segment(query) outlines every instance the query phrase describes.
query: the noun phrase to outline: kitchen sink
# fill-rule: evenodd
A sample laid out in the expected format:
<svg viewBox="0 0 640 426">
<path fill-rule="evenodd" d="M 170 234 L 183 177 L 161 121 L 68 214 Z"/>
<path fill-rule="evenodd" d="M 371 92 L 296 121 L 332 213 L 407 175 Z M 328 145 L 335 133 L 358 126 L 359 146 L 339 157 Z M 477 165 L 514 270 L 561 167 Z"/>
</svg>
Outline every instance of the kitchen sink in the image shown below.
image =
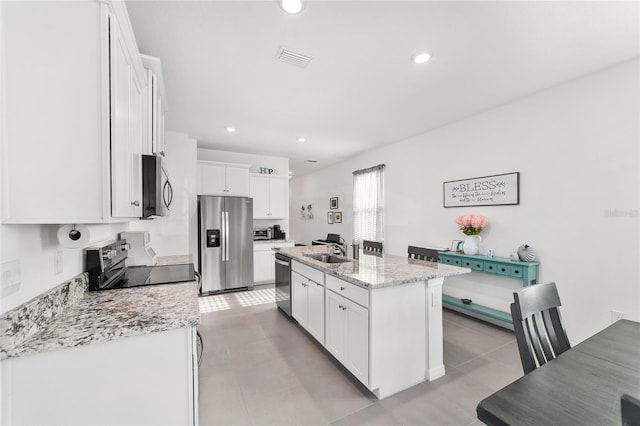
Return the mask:
<svg viewBox="0 0 640 426">
<path fill-rule="evenodd" d="M 324 263 L 340 263 L 351 262 L 354 260 L 349 258 L 329 254 L 319 253 L 312 253 L 310 254 L 305 254 L 305 256 L 320 261 Z"/>
</svg>

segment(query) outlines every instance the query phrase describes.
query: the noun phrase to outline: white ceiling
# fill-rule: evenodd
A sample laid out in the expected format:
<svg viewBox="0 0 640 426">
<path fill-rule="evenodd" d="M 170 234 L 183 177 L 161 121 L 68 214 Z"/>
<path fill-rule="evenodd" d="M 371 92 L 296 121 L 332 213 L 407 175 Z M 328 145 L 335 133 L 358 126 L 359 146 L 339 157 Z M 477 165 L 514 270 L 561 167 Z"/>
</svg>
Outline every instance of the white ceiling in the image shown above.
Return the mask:
<svg viewBox="0 0 640 426">
<path fill-rule="evenodd" d="M 482 1 L 311 1 L 299 15 L 286 15 L 274 1 L 201 1 L 129 0 L 127 4 L 140 52 L 161 58 L 169 106 L 166 129 L 184 132 L 197 139 L 199 146 L 229 151 L 289 157 L 294 176 L 322 168 L 373 147 L 396 142 L 559 83 L 640 55 L 640 8 L 638 2 Z M 314 57 L 305 69 L 274 60 L 280 46 Z M 409 61 L 413 53 L 427 49 L 433 56 L 427 64 L 418 66 Z M 225 132 L 225 125 L 238 128 L 234 135 Z M 308 139 L 304 144 L 295 141 L 300 135 Z"/>
</svg>

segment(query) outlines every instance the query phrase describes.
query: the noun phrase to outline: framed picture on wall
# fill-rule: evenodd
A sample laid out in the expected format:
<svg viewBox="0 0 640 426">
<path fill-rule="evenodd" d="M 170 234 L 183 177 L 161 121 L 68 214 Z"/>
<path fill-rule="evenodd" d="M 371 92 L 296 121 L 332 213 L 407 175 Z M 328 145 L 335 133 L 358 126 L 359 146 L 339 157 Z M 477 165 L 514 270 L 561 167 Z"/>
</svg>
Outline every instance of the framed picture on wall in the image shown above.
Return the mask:
<svg viewBox="0 0 640 426">
<path fill-rule="evenodd" d="M 330 198 L 330 209 L 337 209 L 338 207 L 338 197 L 334 197 Z"/>
<path fill-rule="evenodd" d="M 333 212 L 328 212 L 327 215 L 327 223 L 329 224 L 333 224 L 334 222 Z"/>
<path fill-rule="evenodd" d="M 336 211 L 334 214 L 334 222 L 337 223 L 342 223 L 342 212 Z"/>
</svg>

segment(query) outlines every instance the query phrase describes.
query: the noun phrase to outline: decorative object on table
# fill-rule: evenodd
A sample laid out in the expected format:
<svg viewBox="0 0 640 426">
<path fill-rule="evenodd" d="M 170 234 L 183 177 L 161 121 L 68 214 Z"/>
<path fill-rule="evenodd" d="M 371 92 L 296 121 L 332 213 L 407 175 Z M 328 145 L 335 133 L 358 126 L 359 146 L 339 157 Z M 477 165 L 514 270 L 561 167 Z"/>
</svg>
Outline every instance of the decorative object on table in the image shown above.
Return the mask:
<svg viewBox="0 0 640 426">
<path fill-rule="evenodd" d="M 520 261 L 530 262 L 536 260 L 536 255 L 534 250 L 529 245 L 525 244 L 522 244 L 517 250 L 517 254 Z"/>
<path fill-rule="evenodd" d="M 510 259 L 514 261 L 518 261 L 520 260 L 518 255 L 516 251 L 513 251 L 509 256 Z"/>
<path fill-rule="evenodd" d="M 330 199 L 330 209 L 338 209 L 338 197 L 333 197 L 331 198 Z"/>
<path fill-rule="evenodd" d="M 336 211 L 338 212 L 334 212 L 334 223 L 342 223 L 342 212 Z"/>
<path fill-rule="evenodd" d="M 312 205 L 310 204 L 308 204 L 307 209 L 307 216 L 309 220 L 313 220 L 314 219 L 314 215 L 312 211 Z"/>
<path fill-rule="evenodd" d="M 262 174 L 266 174 L 267 172 L 267 168 L 261 167 L 260 166 L 259 173 Z"/>
<path fill-rule="evenodd" d="M 479 252 L 481 238 L 479 235 L 485 227 L 489 224 L 488 220 L 485 216 L 472 214 L 470 215 L 461 215 L 456 218 L 456 222 L 459 226 L 461 231 L 466 235 L 462 249 L 465 254 L 474 255 Z"/>
<path fill-rule="evenodd" d="M 467 179 L 443 182 L 443 203 L 445 208 L 452 207 L 478 206 L 489 205 L 515 205 L 519 204 L 519 172 L 487 176 Z"/>
<path fill-rule="evenodd" d="M 333 212 L 328 212 L 327 215 L 327 222 L 328 224 L 332 224 L 334 223 Z"/>
<path fill-rule="evenodd" d="M 487 257 L 492 259 L 496 257 L 495 256 L 496 254 L 494 249 L 489 249 L 487 252 Z"/>
<path fill-rule="evenodd" d="M 452 251 L 456 252 L 461 254 L 464 241 L 462 240 L 453 240 L 451 246 L 451 251 Z"/>
</svg>

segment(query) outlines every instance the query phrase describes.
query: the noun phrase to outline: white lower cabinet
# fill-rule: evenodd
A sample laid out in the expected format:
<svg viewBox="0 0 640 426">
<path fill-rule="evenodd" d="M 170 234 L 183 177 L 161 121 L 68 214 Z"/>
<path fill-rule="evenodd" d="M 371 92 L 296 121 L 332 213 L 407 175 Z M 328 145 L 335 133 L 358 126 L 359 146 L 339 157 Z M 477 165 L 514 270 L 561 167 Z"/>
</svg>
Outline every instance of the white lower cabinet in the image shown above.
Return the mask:
<svg viewBox="0 0 640 426">
<path fill-rule="evenodd" d="M 198 369 L 195 340 L 195 326 L 96 343 L 65 349 L 27 355 L 2 361 L 2 424 L 91 425 L 198 425 Z"/>
<path fill-rule="evenodd" d="M 275 250 L 279 248 L 291 247 L 295 246 L 293 241 L 284 241 L 282 242 L 264 242 L 254 243 L 254 284 L 260 284 L 273 283 L 275 280 Z"/>
<path fill-rule="evenodd" d="M 324 345 L 325 341 L 325 275 L 323 272 L 302 264 L 296 261 L 292 261 L 291 283 L 292 315 L 298 322 L 303 327 L 317 340 Z"/>
<path fill-rule="evenodd" d="M 292 294 L 292 315 L 315 339 L 324 344 L 325 328 L 325 296 L 324 285 L 312 280 L 292 270 L 291 276 Z"/>
<path fill-rule="evenodd" d="M 367 309 L 348 299 L 327 289 L 326 294 L 326 349 L 366 386 L 368 386 L 369 362 L 369 313 Z"/>
</svg>

